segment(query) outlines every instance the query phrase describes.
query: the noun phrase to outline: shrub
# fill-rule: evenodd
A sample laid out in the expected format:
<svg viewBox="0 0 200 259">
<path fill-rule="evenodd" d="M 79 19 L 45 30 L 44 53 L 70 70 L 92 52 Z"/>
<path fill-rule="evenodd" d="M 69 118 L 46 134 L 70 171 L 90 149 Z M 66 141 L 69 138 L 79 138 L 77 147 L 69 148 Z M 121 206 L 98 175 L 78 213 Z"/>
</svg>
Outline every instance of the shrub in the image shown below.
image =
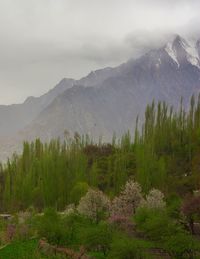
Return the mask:
<svg viewBox="0 0 200 259">
<path fill-rule="evenodd" d="M 108 258 L 111 259 L 115 258 L 116 259 L 139 259 L 152 258 L 147 253 L 145 250 L 147 250 L 151 246 L 149 242 L 139 240 L 135 239 L 131 239 L 126 237 L 119 237 L 121 238 L 116 238 L 113 242 L 111 246 L 111 250 L 109 254 L 108 253 Z"/>
<path fill-rule="evenodd" d="M 104 255 L 106 255 L 110 249 L 111 244 L 112 240 L 112 231 L 109 225 L 105 223 L 99 223 L 101 224 L 90 226 L 89 228 L 85 229 L 85 233 L 83 233 L 82 239 L 84 244 L 88 250 L 89 249 L 91 251 L 96 251 L 103 252 Z"/>
<path fill-rule="evenodd" d="M 134 224 L 130 217 L 118 216 L 119 215 L 114 216 L 116 215 L 109 217 L 109 223 L 116 229 L 120 231 L 122 231 L 126 233 L 127 234 L 131 234 L 129 235 L 133 234 L 134 230 Z"/>
<path fill-rule="evenodd" d="M 62 227 L 65 231 L 65 239 L 67 244 L 70 245 L 82 245 L 82 234 L 84 231 L 84 229 L 91 225 L 91 221 L 87 218 L 79 214 L 75 213 L 73 213 L 66 215 L 62 220 Z"/>
<path fill-rule="evenodd" d="M 49 243 L 58 244 L 62 244 L 65 239 L 65 232 L 63 228 L 61 223 L 61 219 L 54 209 L 46 209 L 44 213 L 44 216 L 41 217 L 38 223 L 38 233 L 41 238 L 43 238 L 43 237 L 47 239 Z"/>
<path fill-rule="evenodd" d="M 80 200 L 87 192 L 89 188 L 88 184 L 85 182 L 78 182 L 73 188 L 70 194 L 71 198 L 71 202 L 72 202 L 76 205 L 78 204 Z"/>
<path fill-rule="evenodd" d="M 172 194 L 168 199 L 167 205 L 167 209 L 168 215 L 172 217 L 172 218 L 179 219 L 181 215 L 180 213 L 181 211 L 181 198 L 176 195 L 177 194 Z"/>
<path fill-rule="evenodd" d="M 161 242 L 163 239 L 169 236 L 174 235 L 177 231 L 181 231 L 181 226 L 180 226 L 173 220 L 168 216 L 165 210 L 158 210 L 146 208 L 141 208 L 137 210 L 137 211 L 134 218 L 137 228 L 148 237 L 153 240 Z"/>
<path fill-rule="evenodd" d="M 174 258 L 192 258 L 193 255 L 197 250 L 198 252 L 200 247 L 192 236 L 187 233 L 178 222 L 169 217 L 169 216 L 165 210 L 159 210 L 144 208 L 139 208 L 134 218 L 137 226 L 139 230 L 143 232 L 147 237 L 154 241 L 157 241 L 157 244 L 167 250 L 167 252 L 171 254 Z"/>
<path fill-rule="evenodd" d="M 175 258 L 183 258 L 181 259 L 188 258 L 194 258 L 194 256 L 197 251 L 200 251 L 200 246 L 194 238 L 190 235 L 186 233 L 182 232 L 175 234 L 172 236 L 168 237 L 164 244 L 165 249 L 169 252 L 169 254 Z"/>
</svg>

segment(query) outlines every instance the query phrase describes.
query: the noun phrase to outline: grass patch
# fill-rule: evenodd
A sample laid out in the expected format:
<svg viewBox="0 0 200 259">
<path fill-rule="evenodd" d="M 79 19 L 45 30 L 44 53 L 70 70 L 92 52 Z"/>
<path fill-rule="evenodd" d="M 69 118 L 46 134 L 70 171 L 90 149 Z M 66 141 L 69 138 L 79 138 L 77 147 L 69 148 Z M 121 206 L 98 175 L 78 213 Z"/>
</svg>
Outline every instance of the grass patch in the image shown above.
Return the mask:
<svg viewBox="0 0 200 259">
<path fill-rule="evenodd" d="M 5 247 L 1 249 L 0 250 L 0 259 L 48 259 L 57 259 L 62 257 L 52 257 L 54 256 L 48 257 L 44 255 L 38 251 L 38 241 L 37 239 L 33 239 L 31 240 L 20 242 L 14 242 Z"/>
<path fill-rule="evenodd" d="M 38 246 L 38 240 L 34 239 L 35 240 L 30 240 L 22 242 L 14 242 L 5 247 L 0 250 L 0 259 L 16 259 L 20 258 L 25 259 L 29 259 L 27 258 L 33 259 L 37 258 L 41 258 L 43 257 L 39 257 L 39 253 L 37 248 Z"/>
</svg>

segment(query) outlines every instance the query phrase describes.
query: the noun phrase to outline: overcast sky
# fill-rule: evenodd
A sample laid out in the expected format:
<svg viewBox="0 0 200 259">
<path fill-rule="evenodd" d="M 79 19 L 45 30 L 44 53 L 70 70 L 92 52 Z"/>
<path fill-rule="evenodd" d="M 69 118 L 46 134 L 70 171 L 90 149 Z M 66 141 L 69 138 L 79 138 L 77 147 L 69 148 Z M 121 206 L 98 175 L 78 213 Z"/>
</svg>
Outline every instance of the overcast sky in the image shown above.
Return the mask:
<svg viewBox="0 0 200 259">
<path fill-rule="evenodd" d="M 198 29 L 200 22 L 200 0 L 0 0 L 0 104 L 6 104 L 22 102 L 29 95 L 39 96 L 50 89 L 64 77 L 79 78 L 91 71 L 106 66 L 114 66 L 122 62 L 131 57 L 135 57 L 153 47 L 161 45 L 172 34 L 178 33 L 185 37 L 200 37 Z"/>
</svg>

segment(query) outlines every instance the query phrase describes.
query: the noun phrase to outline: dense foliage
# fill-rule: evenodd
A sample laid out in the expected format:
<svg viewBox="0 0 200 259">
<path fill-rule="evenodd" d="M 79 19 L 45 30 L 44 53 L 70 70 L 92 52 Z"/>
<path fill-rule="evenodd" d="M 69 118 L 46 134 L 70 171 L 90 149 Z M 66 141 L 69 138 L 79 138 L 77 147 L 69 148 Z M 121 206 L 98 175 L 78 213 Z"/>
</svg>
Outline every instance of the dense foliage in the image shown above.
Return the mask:
<svg viewBox="0 0 200 259">
<path fill-rule="evenodd" d="M 33 206 L 39 210 L 51 206 L 62 209 L 68 204 L 73 203 L 78 204 L 79 200 L 87 191 L 89 187 L 95 187 L 107 193 L 111 197 L 117 194 L 121 191 L 121 186 L 131 177 L 138 181 L 141 185 L 143 192 L 147 192 L 153 188 L 158 188 L 164 192 L 167 196 L 175 193 L 182 197 L 187 194 L 199 189 L 200 181 L 200 175 L 199 171 L 200 161 L 200 97 L 195 105 L 195 98 L 192 96 L 190 110 L 186 113 L 181 106 L 179 112 L 173 112 L 172 108 L 169 109 L 165 103 L 153 104 L 147 107 L 145 115 L 145 123 L 140 131 L 136 128 L 135 137 L 133 141 L 129 133 L 125 134 L 118 142 L 114 136 L 111 144 L 106 144 L 99 142 L 99 144 L 95 144 L 87 137 L 82 137 L 77 134 L 72 138 L 67 137 L 66 141 L 63 145 L 57 140 L 53 140 L 48 144 L 43 144 L 38 138 L 34 143 L 30 143 L 25 142 L 23 152 L 20 156 L 15 155 L 7 161 L 6 165 L 0 165 L 0 191 L 1 211 L 15 211 Z"/>
<path fill-rule="evenodd" d="M 0 222 L 0 240 L 2 244 L 9 242 L 24 241 L 33 236 L 47 240 L 47 250 L 59 246 L 67 247 L 75 251 L 83 250 L 93 258 L 154 258 L 155 252 L 176 258 L 198 258 L 200 254 L 200 245 L 198 239 L 200 230 L 200 98 L 196 101 L 192 96 L 190 106 L 186 112 L 180 103 L 180 111 L 174 111 L 164 103 L 160 103 L 147 106 L 144 123 L 141 127 L 138 118 L 134 138 L 128 132 L 118 141 L 114 136 L 111 143 L 107 144 L 101 142 L 95 143 L 88 136 L 82 137 L 76 133 L 72 139 L 66 133 L 66 141 L 53 140 L 49 143 L 42 143 L 39 139 L 31 143 L 25 142 L 22 155 L 15 155 L 4 164 L 0 165 L 0 211 L 16 214 L 11 223 Z M 22 213 L 23 218 L 18 211 L 27 211 Z"/>
</svg>

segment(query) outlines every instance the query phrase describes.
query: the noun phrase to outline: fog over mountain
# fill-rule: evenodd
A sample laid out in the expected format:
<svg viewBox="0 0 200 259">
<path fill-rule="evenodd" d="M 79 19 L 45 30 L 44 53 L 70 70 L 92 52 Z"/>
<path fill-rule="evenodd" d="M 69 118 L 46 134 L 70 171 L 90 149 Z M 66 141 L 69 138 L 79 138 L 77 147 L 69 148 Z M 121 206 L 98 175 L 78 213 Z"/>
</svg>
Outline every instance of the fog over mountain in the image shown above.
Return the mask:
<svg viewBox="0 0 200 259">
<path fill-rule="evenodd" d="M 135 121 L 138 114 L 142 118 L 146 105 L 154 100 L 157 101 L 165 101 L 176 108 L 179 106 L 181 97 L 183 97 L 183 102 L 186 108 L 192 94 L 198 94 L 200 90 L 200 40 L 190 42 L 179 36 L 172 36 L 161 48 L 152 49 L 137 59 L 131 59 L 121 65 L 114 68 L 106 68 L 92 72 L 80 80 L 64 79 L 53 89 L 39 98 L 29 97 L 23 104 L 7 106 L 0 106 L 0 120 L 3 124 L 0 128 L 0 157 L 4 158 L 16 150 L 20 150 L 20 143 L 24 140 L 30 140 L 40 137 L 43 141 L 47 141 L 53 138 L 59 137 L 63 140 L 66 129 L 72 136 L 75 131 L 81 134 L 88 134 L 97 139 L 102 136 L 104 140 L 110 139 L 114 132 L 119 136 L 129 129 L 133 132 L 135 125 Z"/>
<path fill-rule="evenodd" d="M 94 70 L 108 66 L 116 66 L 132 57 L 137 58 L 152 49 L 161 47 L 168 39 L 169 35 L 178 33 L 187 38 L 199 38 L 200 34 L 199 24 L 200 20 L 199 12 L 200 8 L 200 0 L 194 0 L 108 0 L 42 0 L 38 1 L 32 0 L 0 0 L 0 32 L 1 36 L 0 47 L 0 104 L 22 103 L 28 95 L 41 96 L 57 83 L 63 77 L 79 79 Z"/>
</svg>

